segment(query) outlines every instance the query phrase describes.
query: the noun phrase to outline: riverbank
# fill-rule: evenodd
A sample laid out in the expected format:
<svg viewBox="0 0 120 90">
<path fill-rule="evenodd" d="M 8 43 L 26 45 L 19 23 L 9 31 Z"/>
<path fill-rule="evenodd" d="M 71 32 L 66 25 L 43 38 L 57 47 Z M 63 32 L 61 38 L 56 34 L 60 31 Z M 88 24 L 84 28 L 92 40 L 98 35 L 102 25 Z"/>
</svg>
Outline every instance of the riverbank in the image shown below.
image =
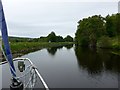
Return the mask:
<svg viewBox="0 0 120 90">
<path fill-rule="evenodd" d="M 48 48 L 55 47 L 64 46 L 72 44 L 74 44 L 74 42 L 50 42 L 52 43 L 46 42 L 11 42 L 10 44 L 12 53 L 14 58 L 15 57 L 21 56 L 28 53 L 43 49 L 44 48 Z M 118 37 L 113 37 L 115 38 L 107 38 L 107 40 L 102 38 L 102 42 L 101 40 L 98 41 L 97 46 L 99 48 L 106 49 L 110 49 L 115 50 L 114 54 L 120 55 L 120 39 L 119 41 Z"/>
<path fill-rule="evenodd" d="M 97 47 L 105 49 L 109 49 L 120 50 L 120 36 L 118 37 L 113 37 L 111 38 L 109 37 L 104 36 L 100 38 L 97 43 Z"/>
<path fill-rule="evenodd" d="M 12 53 L 13 55 L 13 57 L 18 57 L 28 53 L 31 52 L 38 50 L 40 50 L 44 48 L 48 48 L 55 47 L 64 46 L 72 44 L 74 44 L 74 42 L 56 42 L 58 43 L 54 42 L 51 43 L 47 42 L 11 42 L 10 44 Z"/>
<path fill-rule="evenodd" d="M 115 54 L 120 56 L 120 35 L 119 37 L 115 37 L 101 36 L 103 37 L 99 38 L 94 46 L 86 45 L 87 46 L 80 44 L 82 43 L 78 44 L 77 43 L 75 44 L 80 45 L 80 47 L 94 48 L 100 49 L 98 48 L 102 49 L 111 50 L 112 52 L 111 53 Z"/>
</svg>

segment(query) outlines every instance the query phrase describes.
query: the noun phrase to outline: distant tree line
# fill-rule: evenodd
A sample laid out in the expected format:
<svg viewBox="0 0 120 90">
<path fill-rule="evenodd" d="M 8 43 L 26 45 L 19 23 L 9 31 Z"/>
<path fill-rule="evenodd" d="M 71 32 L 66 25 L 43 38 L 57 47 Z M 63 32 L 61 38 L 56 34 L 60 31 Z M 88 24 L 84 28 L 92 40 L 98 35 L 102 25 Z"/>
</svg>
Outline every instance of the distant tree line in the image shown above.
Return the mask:
<svg viewBox="0 0 120 90">
<path fill-rule="evenodd" d="M 29 41 L 33 38 L 27 38 L 23 37 L 25 38 L 21 37 L 9 37 L 9 41 L 12 42 L 24 42 Z"/>
<path fill-rule="evenodd" d="M 58 37 L 55 33 L 55 32 L 52 31 L 49 35 L 48 33 L 48 36 L 44 37 L 42 36 L 39 38 L 25 38 L 13 37 L 9 37 L 9 40 L 13 42 L 73 42 L 73 37 L 72 37 L 69 35 L 67 35 L 64 39 L 63 37 L 59 35 Z"/>
<path fill-rule="evenodd" d="M 110 39 L 112 38 L 119 37 L 120 35 L 120 14 L 112 14 L 114 15 L 109 16 L 111 15 L 107 15 L 105 18 L 100 15 L 96 15 L 91 17 L 85 18 L 84 19 L 79 21 L 78 24 L 77 30 L 75 34 L 75 40 L 78 45 L 84 46 L 97 47 L 95 46 L 103 47 L 101 46 L 105 47 L 104 46 L 108 47 L 110 44 Z"/>
<path fill-rule="evenodd" d="M 52 32 L 46 37 L 40 37 L 38 40 L 42 42 L 73 42 L 73 37 L 72 37 L 69 35 L 67 35 L 64 39 L 63 37 L 59 35 L 58 37 L 55 33 L 56 32 Z"/>
</svg>

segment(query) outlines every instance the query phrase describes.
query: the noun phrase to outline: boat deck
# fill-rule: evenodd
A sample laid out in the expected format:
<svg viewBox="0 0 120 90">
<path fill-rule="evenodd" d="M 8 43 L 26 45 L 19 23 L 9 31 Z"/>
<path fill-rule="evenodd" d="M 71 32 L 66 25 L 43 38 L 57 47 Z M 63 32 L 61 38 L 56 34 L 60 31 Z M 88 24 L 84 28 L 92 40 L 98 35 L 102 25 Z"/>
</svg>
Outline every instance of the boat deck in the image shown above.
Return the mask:
<svg viewBox="0 0 120 90">
<path fill-rule="evenodd" d="M 29 62 L 27 61 L 23 61 L 17 60 L 19 61 L 14 61 L 14 63 L 16 70 L 17 76 L 19 76 L 21 81 L 23 82 L 25 87 L 26 87 L 26 89 L 30 88 L 31 89 L 39 89 L 42 88 L 40 89 L 44 88 L 44 87 L 40 79 L 36 73 L 34 73 L 33 69 L 31 72 L 30 69 L 28 66 L 29 66 Z M 11 74 L 9 70 L 9 66 L 8 63 L 3 63 L 5 64 L 0 65 L 2 68 L 2 89 L 4 90 L 5 89 L 9 89 L 10 88 L 11 80 Z M 25 72 L 23 71 L 26 70 Z"/>
</svg>

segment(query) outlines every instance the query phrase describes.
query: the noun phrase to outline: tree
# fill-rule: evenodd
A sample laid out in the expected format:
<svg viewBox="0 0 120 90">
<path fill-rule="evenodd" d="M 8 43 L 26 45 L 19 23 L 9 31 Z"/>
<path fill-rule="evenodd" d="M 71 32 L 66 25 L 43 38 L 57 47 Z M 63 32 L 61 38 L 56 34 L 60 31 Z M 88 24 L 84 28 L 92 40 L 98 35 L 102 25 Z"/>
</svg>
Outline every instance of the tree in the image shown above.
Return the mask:
<svg viewBox="0 0 120 90">
<path fill-rule="evenodd" d="M 47 37 L 40 37 L 39 40 L 41 42 L 48 42 L 48 41 Z"/>
<path fill-rule="evenodd" d="M 73 38 L 69 35 L 67 35 L 64 39 L 65 42 L 73 42 Z"/>
<path fill-rule="evenodd" d="M 120 14 L 119 12 L 116 16 L 116 21 L 117 25 L 116 23 L 117 27 L 116 25 L 117 31 L 116 29 L 117 35 L 120 35 Z"/>
<path fill-rule="evenodd" d="M 116 25 L 117 21 L 116 23 L 117 18 L 116 20 L 116 15 L 109 16 L 109 14 L 106 18 L 106 31 L 108 36 L 110 37 L 114 37 L 117 33 L 117 25 L 116 27 L 117 23 Z"/>
<path fill-rule="evenodd" d="M 81 45 L 84 46 L 88 46 L 95 47 L 97 42 L 97 39 L 103 35 L 105 34 L 105 25 L 104 18 L 99 15 L 100 16 L 94 15 L 96 16 L 89 17 L 79 21 L 78 24 L 79 24 L 77 28 L 77 33 L 76 31 L 75 37 L 76 43 Z"/>
<path fill-rule="evenodd" d="M 56 36 L 56 42 L 64 42 L 64 40 L 62 36 Z"/>
<path fill-rule="evenodd" d="M 51 32 L 47 37 L 49 42 L 56 42 L 56 34 L 53 32 Z"/>
</svg>

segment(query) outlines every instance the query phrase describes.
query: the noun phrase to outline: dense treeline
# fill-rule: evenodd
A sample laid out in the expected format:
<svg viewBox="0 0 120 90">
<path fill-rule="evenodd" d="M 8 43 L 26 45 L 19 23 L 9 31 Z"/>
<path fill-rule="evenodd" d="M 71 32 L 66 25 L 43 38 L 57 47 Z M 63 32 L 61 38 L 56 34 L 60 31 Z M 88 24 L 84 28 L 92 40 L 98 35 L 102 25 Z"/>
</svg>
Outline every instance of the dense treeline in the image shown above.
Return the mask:
<svg viewBox="0 0 120 90">
<path fill-rule="evenodd" d="M 96 15 L 91 17 L 85 18 L 84 19 L 79 21 L 78 24 L 77 31 L 75 35 L 75 40 L 78 45 L 85 46 L 95 47 L 98 46 L 96 47 L 109 48 L 120 48 L 120 40 L 119 42 L 120 34 L 120 14 L 112 14 L 114 15 L 109 16 L 111 15 L 106 16 L 105 18 L 100 15 Z"/>
<path fill-rule="evenodd" d="M 51 32 L 48 36 L 44 37 L 42 36 L 39 38 L 25 38 L 13 37 L 9 37 L 9 40 L 12 42 L 73 42 L 73 38 L 69 35 L 67 35 L 64 39 L 62 36 L 58 36 L 54 33 L 56 32 Z"/>
<path fill-rule="evenodd" d="M 56 32 L 52 32 L 46 37 L 40 37 L 39 41 L 46 42 L 73 42 L 73 38 L 69 35 L 67 35 L 64 39 L 63 37 L 59 35 L 58 37 L 55 33 Z"/>
</svg>

